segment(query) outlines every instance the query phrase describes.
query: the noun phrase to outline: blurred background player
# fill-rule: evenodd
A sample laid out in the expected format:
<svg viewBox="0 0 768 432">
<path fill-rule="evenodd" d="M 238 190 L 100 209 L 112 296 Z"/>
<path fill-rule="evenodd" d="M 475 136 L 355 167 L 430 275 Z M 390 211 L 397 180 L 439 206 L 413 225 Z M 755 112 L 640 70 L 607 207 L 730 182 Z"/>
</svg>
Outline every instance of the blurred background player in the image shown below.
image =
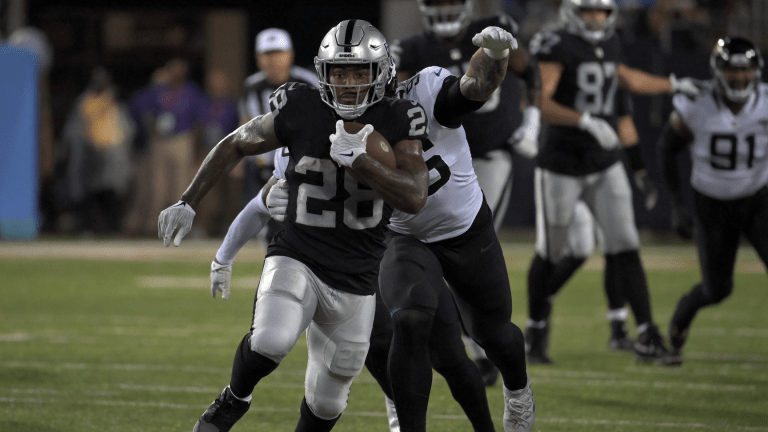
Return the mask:
<svg viewBox="0 0 768 432">
<path fill-rule="evenodd" d="M 531 53 L 538 57 L 542 83 L 542 121 L 549 123 L 548 135 L 539 153 L 536 170 L 537 226 L 536 254 L 529 270 L 529 301 L 534 305 L 547 305 L 547 281 L 556 265 L 563 258 L 577 201 L 584 200 L 603 235 L 603 249 L 606 261 L 605 278 L 614 279 L 610 283 L 622 288 L 637 322 L 638 339 L 634 346 L 637 359 L 672 364 L 677 362 L 665 346 L 652 317 L 650 297 L 639 253 L 639 236 L 635 225 L 631 189 L 626 172 L 620 161 L 620 147 L 617 132 L 616 92 L 619 87 L 635 94 L 656 94 L 678 92 L 697 95 L 698 89 L 691 79 L 662 78 L 628 67 L 623 63 L 619 38 L 614 33 L 618 7 L 614 0 L 564 0 L 560 10 L 561 20 L 557 28 L 540 32 L 531 41 Z M 535 339 L 546 335 L 547 320 L 529 320 L 526 341 L 527 346 L 546 345 Z"/>
<path fill-rule="evenodd" d="M 246 78 L 244 85 L 243 95 L 239 103 L 241 125 L 259 115 L 269 112 L 269 98 L 276 89 L 287 82 L 305 83 L 317 87 L 319 79 L 315 73 L 304 68 L 294 65 L 294 52 L 291 37 L 287 31 L 277 28 L 268 28 L 258 33 L 255 39 L 255 55 L 256 65 L 259 71 Z M 274 152 L 245 158 L 244 164 L 242 206 L 246 205 L 261 189 L 272 174 L 273 168 Z M 259 235 L 258 240 L 265 249 L 278 227 L 275 223 L 270 221 L 265 229 Z"/>
<path fill-rule="evenodd" d="M 579 200 L 575 205 L 573 218 L 567 234 L 567 241 L 562 259 L 557 263 L 546 281 L 546 290 L 548 294 L 546 298 L 536 295 L 529 297 L 529 323 L 526 335 L 527 344 L 526 349 L 529 363 L 538 364 L 550 364 L 551 360 L 548 355 L 549 333 L 551 329 L 551 323 L 549 319 L 556 296 L 566 283 L 594 252 L 596 242 L 602 246 L 603 236 L 584 200 Z M 628 166 L 640 191 L 644 193 L 644 204 L 647 210 L 655 207 L 658 199 L 658 190 L 649 180 L 645 164 L 638 146 L 639 138 L 637 130 L 632 119 L 632 100 L 627 92 L 620 90 L 620 96 L 616 98 L 617 106 L 617 130 L 620 143 L 628 160 Z M 608 303 L 607 317 L 610 325 L 609 347 L 614 350 L 633 351 L 634 343 L 627 333 L 626 321 L 628 312 L 622 287 L 617 285 L 617 279 L 607 274 L 604 280 L 604 288 Z M 540 276 L 536 271 L 529 272 L 530 286 L 535 286 Z M 535 327 L 536 322 L 546 322 L 545 327 Z M 546 135 L 546 127 L 542 135 Z"/>
<path fill-rule="evenodd" d="M 512 157 L 510 145 L 524 157 L 534 157 L 537 150 L 540 125 L 540 84 L 539 71 L 535 61 L 523 47 L 509 52 L 507 71 L 520 79 L 506 78 L 480 109 L 462 118 L 472 157 L 473 168 L 494 218 L 494 227 L 498 231 L 506 213 L 512 186 Z M 470 59 L 476 50 L 471 38 L 488 26 L 496 26 L 514 35 L 517 31 L 517 25 L 508 15 L 502 14 L 472 21 L 473 0 L 417 0 L 425 29 L 422 33 L 394 42 L 391 50 L 398 68 L 398 80 L 403 81 L 426 67 L 439 66 L 449 70 L 454 76 L 462 76 L 467 70 Z M 498 372 L 481 348 L 467 336 L 465 342 L 478 366 L 482 371 L 486 385 L 493 385 L 498 377 Z M 521 79 L 527 90 L 521 98 Z"/>
<path fill-rule="evenodd" d="M 735 260 L 742 232 L 753 246 L 764 265 L 768 266 L 768 118 L 768 85 L 760 82 L 763 60 L 760 50 L 747 39 L 736 37 L 718 40 L 710 56 L 710 65 L 714 78 L 696 99 L 677 94 L 673 99 L 674 109 L 659 144 L 663 173 L 669 188 L 675 211 L 673 223 L 679 234 L 689 238 L 695 233 L 702 280 L 678 301 L 669 326 L 669 337 L 674 351 L 679 353 L 686 341 L 692 321 L 701 308 L 720 303 L 732 293 Z M 691 149 L 692 169 L 690 183 L 692 187 L 695 219 L 684 206 L 677 156 L 687 147 Z"/>
</svg>

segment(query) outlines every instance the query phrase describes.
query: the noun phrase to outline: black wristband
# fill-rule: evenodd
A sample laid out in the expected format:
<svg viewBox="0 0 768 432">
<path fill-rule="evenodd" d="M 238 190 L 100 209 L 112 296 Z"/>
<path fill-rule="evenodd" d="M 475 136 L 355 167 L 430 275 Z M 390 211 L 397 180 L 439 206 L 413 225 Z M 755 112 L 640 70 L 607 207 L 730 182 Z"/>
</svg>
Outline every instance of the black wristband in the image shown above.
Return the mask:
<svg viewBox="0 0 768 432">
<path fill-rule="evenodd" d="M 635 172 L 646 169 L 646 166 L 639 145 L 635 145 L 630 147 L 625 147 L 626 152 L 631 170 Z"/>
</svg>

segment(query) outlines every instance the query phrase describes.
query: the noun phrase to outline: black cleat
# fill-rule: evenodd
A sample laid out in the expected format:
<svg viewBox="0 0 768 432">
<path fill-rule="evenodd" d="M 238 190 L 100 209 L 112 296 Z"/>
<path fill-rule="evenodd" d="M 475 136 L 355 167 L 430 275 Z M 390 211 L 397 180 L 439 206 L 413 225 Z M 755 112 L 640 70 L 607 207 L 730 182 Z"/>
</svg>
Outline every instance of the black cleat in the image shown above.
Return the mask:
<svg viewBox="0 0 768 432">
<path fill-rule="evenodd" d="M 486 358 L 482 358 L 474 361 L 476 365 L 480 371 L 483 381 L 486 387 L 490 387 L 494 386 L 498 379 L 499 375 L 499 371 L 497 367 L 493 363 L 493 362 Z"/>
<path fill-rule="evenodd" d="M 232 427 L 249 409 L 251 403 L 242 401 L 234 397 L 228 385 L 218 397 L 203 414 L 194 426 L 193 432 L 228 432 Z"/>
<path fill-rule="evenodd" d="M 626 322 L 621 320 L 610 320 L 611 334 L 609 341 L 609 348 L 613 350 L 622 351 L 634 351 L 634 341 L 628 337 L 626 326 Z"/>
<path fill-rule="evenodd" d="M 552 364 L 552 360 L 547 356 L 548 342 L 548 334 L 549 330 L 548 325 L 543 328 L 538 328 L 528 327 L 525 332 L 525 347 L 528 363 L 533 364 Z"/>
<path fill-rule="evenodd" d="M 634 344 L 634 350 L 637 357 L 638 361 L 648 363 L 657 363 L 669 366 L 677 366 L 683 363 L 680 355 L 669 351 L 665 346 L 657 327 L 652 324 L 647 330 L 639 334 L 637 340 Z"/>
</svg>

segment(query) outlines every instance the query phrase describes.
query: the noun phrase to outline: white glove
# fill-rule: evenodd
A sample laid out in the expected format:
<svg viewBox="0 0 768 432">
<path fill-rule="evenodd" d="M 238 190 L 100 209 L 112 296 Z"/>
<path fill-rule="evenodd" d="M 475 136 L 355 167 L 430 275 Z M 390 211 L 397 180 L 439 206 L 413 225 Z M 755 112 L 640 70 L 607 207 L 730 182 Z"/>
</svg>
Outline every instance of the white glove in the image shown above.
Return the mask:
<svg viewBox="0 0 768 432">
<path fill-rule="evenodd" d="M 616 131 L 612 128 L 608 122 L 601 118 L 597 117 L 592 117 L 589 112 L 584 112 L 579 121 L 579 128 L 586 131 L 592 135 L 604 149 L 609 150 L 616 148 L 620 142 Z"/>
<path fill-rule="evenodd" d="M 217 291 L 221 291 L 221 298 L 225 300 L 229 299 L 232 267 L 232 264 L 227 265 L 221 264 L 214 259 L 211 265 L 211 271 L 210 275 L 211 283 L 211 294 L 215 300 Z"/>
<path fill-rule="evenodd" d="M 499 27 L 493 26 L 488 26 L 472 38 L 472 43 L 478 47 L 482 47 L 486 55 L 496 60 L 502 59 L 509 54 L 509 49 L 517 49 L 518 45 L 517 41 L 510 33 Z"/>
<path fill-rule="evenodd" d="M 682 93 L 688 96 L 695 96 L 700 93 L 700 89 L 695 80 L 691 78 L 687 77 L 678 79 L 674 74 L 670 74 L 669 78 L 671 85 L 671 93 Z"/>
<path fill-rule="evenodd" d="M 271 217 L 278 222 L 284 222 L 288 205 L 289 195 L 289 188 L 286 180 L 280 179 L 271 187 L 266 199 L 266 204 Z"/>
<path fill-rule="evenodd" d="M 538 137 L 541 125 L 540 120 L 540 110 L 535 106 L 527 106 L 523 112 L 523 119 L 521 124 L 512 135 L 508 141 L 516 152 L 522 156 L 530 159 L 535 157 L 538 152 Z"/>
<path fill-rule="evenodd" d="M 639 176 L 635 173 L 635 183 L 643 195 L 643 202 L 646 210 L 652 210 L 656 205 L 658 200 L 659 194 L 658 190 L 655 186 L 650 180 L 647 174 L 643 176 Z"/>
<path fill-rule="evenodd" d="M 355 134 L 347 133 L 344 128 L 344 123 L 342 119 L 336 122 L 336 133 L 329 136 L 331 143 L 330 153 L 333 160 L 342 166 L 351 167 L 355 159 L 362 154 L 366 153 L 367 137 L 374 129 L 372 125 L 366 125 L 359 131 Z"/>
<path fill-rule="evenodd" d="M 159 238 L 163 238 L 165 247 L 170 246 L 171 237 L 176 234 L 173 242 L 175 247 L 179 246 L 184 236 L 190 231 L 194 217 L 196 213 L 187 203 L 181 201 L 161 211 L 158 222 L 158 234 Z"/>
</svg>

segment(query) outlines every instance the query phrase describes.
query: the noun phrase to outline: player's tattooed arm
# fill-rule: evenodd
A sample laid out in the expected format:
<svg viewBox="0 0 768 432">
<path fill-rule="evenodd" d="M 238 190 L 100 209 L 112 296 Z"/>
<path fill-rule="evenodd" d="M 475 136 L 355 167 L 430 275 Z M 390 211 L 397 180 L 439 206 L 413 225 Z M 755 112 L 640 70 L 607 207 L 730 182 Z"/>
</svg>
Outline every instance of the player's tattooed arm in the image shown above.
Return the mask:
<svg viewBox="0 0 768 432">
<path fill-rule="evenodd" d="M 282 147 L 275 133 L 273 117 L 272 113 L 267 113 L 251 120 L 231 133 L 216 145 L 206 157 L 190 185 L 180 199 L 195 208 L 217 180 L 230 171 L 241 161 L 244 156 L 259 154 Z"/>
<path fill-rule="evenodd" d="M 494 26 L 488 26 L 472 38 L 472 44 L 481 47 L 471 58 L 469 67 L 466 73 L 461 79 L 461 92 L 468 99 L 476 101 L 484 101 L 488 99 L 504 79 L 508 65 L 509 52 L 518 49 L 517 40 L 508 32 L 502 28 Z"/>
<path fill-rule="evenodd" d="M 481 47 L 472 57 L 467 72 L 461 77 L 460 84 L 461 93 L 468 99 L 476 101 L 484 101 L 488 99 L 499 86 L 503 80 L 506 74 L 508 61 L 506 57 L 496 60 L 490 57 L 484 53 Z"/>
<path fill-rule="evenodd" d="M 396 158 L 397 165 L 396 169 L 390 169 L 372 158 L 359 158 L 355 161 L 354 169 L 363 175 L 370 187 L 380 194 L 385 201 L 397 209 L 410 214 L 416 214 L 422 209 L 426 202 L 428 195 L 428 172 L 423 157 L 421 141 L 417 140 L 404 140 L 395 144 L 393 148 Z"/>
</svg>

